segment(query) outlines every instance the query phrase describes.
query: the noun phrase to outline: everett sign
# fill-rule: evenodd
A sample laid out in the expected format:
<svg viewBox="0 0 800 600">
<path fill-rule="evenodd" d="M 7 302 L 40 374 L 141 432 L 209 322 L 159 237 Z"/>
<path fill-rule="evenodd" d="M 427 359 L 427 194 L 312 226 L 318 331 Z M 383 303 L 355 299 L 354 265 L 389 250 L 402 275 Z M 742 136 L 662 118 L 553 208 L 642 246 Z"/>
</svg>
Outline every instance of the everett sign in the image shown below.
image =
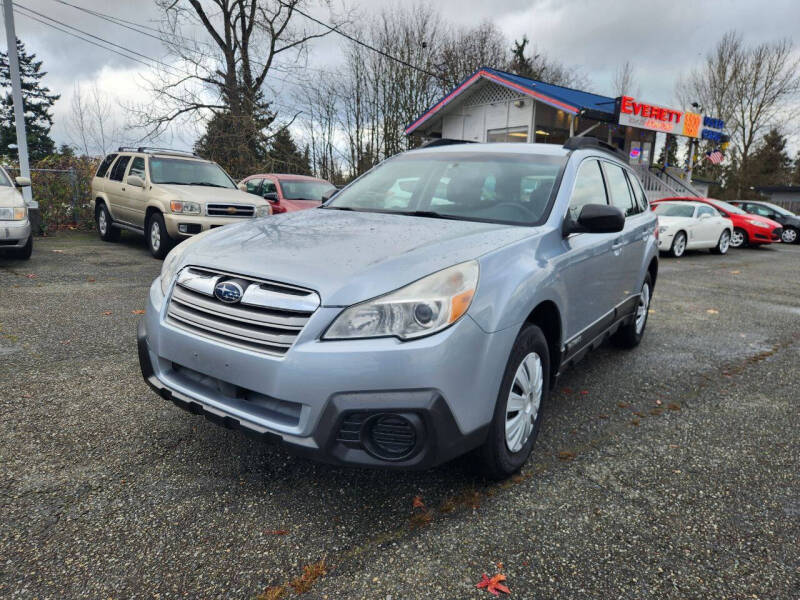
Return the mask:
<svg viewBox="0 0 800 600">
<path fill-rule="evenodd" d="M 622 96 L 617 102 L 618 124 L 624 125 L 676 135 L 686 136 L 695 138 L 702 137 L 706 139 L 717 139 L 721 137 L 724 124 L 721 120 L 703 116 L 696 113 L 680 111 L 656 105 L 639 102 L 634 97 Z"/>
</svg>

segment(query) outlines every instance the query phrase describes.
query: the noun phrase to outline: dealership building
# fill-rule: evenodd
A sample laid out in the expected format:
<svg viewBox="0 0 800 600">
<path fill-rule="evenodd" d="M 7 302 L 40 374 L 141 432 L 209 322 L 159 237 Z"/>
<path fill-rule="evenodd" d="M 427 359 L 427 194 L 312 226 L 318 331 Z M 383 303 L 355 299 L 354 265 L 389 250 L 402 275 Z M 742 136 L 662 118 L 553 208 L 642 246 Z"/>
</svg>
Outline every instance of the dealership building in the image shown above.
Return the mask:
<svg viewBox="0 0 800 600">
<path fill-rule="evenodd" d="M 472 142 L 563 143 L 572 136 L 592 136 L 621 149 L 628 157 L 629 163 L 636 168 L 651 198 L 675 195 L 702 195 L 683 175 L 680 169 L 653 169 L 655 143 L 658 132 L 698 139 L 722 140 L 724 123 L 720 120 L 690 112 L 649 104 L 629 96 L 614 98 L 534 80 L 491 68 L 481 68 L 436 103 L 406 128 L 405 134 L 429 139 L 445 138 Z"/>
</svg>

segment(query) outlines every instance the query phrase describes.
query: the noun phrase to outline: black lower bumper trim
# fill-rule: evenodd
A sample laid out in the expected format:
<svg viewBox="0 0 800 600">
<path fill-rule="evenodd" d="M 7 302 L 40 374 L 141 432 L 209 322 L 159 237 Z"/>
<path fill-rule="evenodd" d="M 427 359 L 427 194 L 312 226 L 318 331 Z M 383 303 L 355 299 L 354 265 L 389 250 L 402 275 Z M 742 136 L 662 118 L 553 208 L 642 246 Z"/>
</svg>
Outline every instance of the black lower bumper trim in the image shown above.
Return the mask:
<svg viewBox="0 0 800 600">
<path fill-rule="evenodd" d="M 140 366 L 143 378 L 159 396 L 194 414 L 202 415 L 220 426 L 241 430 L 264 441 L 280 443 L 293 453 L 320 461 L 334 464 L 399 469 L 426 469 L 448 461 L 482 444 L 488 432 L 489 424 L 465 434 L 461 431 L 447 403 L 437 390 L 426 389 L 373 392 L 354 392 L 335 394 L 328 401 L 312 438 L 314 443 L 307 446 L 295 443 L 273 432 L 259 433 L 232 417 L 222 416 L 208 410 L 200 403 L 173 392 L 162 384 L 155 375 L 149 352 L 145 324 L 142 318 L 137 327 L 137 343 Z M 357 443 L 346 443 L 337 435 L 348 416 L 354 413 L 414 415 L 423 424 L 418 428 L 422 436 L 414 453 L 404 460 L 383 460 Z"/>
</svg>

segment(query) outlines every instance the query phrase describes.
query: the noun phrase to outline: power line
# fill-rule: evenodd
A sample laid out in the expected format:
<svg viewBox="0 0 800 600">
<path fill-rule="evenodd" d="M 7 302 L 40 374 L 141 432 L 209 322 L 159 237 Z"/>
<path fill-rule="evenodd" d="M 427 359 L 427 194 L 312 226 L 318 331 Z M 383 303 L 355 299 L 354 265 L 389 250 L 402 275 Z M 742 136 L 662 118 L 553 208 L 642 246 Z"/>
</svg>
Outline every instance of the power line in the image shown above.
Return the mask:
<svg viewBox="0 0 800 600">
<path fill-rule="evenodd" d="M 291 6 L 287 4 L 282 0 L 278 0 L 282 5 L 295 11 L 310 20 L 326 28 L 331 32 L 336 33 L 357 44 L 381 55 L 393 61 L 435 78 L 440 78 L 441 75 L 426 70 L 400 58 L 396 57 L 359 39 L 306 13 L 295 6 Z"/>
</svg>

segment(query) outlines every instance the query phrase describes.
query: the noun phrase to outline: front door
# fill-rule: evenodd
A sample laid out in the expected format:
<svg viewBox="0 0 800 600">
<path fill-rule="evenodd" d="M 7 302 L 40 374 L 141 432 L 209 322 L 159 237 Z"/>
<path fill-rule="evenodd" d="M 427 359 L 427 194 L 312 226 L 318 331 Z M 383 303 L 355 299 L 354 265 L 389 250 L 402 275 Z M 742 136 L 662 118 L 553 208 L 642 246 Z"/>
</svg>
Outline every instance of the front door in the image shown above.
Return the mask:
<svg viewBox="0 0 800 600">
<path fill-rule="evenodd" d="M 130 216 L 125 200 L 124 193 L 126 186 L 124 180 L 128 165 L 131 159 L 131 155 L 120 155 L 114 163 L 109 172 L 104 188 L 109 204 L 110 211 L 114 220 L 126 223 L 131 223 Z"/>
<path fill-rule="evenodd" d="M 127 172 L 124 176 L 120 197 L 120 202 L 124 209 L 126 216 L 126 220 L 131 224 L 143 228 L 145 219 L 147 198 L 146 189 L 147 178 L 144 157 L 136 156 L 131 161 Z M 145 183 L 145 187 L 141 187 L 133 186 L 127 183 L 127 178 L 133 175 L 137 175 Z"/>
</svg>

